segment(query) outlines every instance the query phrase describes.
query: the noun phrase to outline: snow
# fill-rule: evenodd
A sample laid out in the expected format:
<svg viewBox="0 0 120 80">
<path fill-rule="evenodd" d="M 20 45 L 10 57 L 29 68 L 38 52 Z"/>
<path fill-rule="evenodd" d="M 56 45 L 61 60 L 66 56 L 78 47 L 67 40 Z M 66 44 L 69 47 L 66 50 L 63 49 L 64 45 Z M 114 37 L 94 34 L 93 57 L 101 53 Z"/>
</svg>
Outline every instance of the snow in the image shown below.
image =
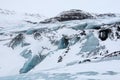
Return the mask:
<svg viewBox="0 0 120 80">
<path fill-rule="evenodd" d="M 115 51 L 119 51 L 120 50 L 120 47 L 119 47 L 120 44 L 118 42 L 119 42 L 119 40 L 116 41 L 116 40 L 113 41 L 113 40 L 107 39 L 106 41 L 100 43 L 106 45 L 106 48 L 109 49 L 109 51 L 111 53 Z M 113 47 L 115 45 L 115 47 Z M 113 45 L 113 44 L 115 44 Z"/>
<path fill-rule="evenodd" d="M 101 41 L 98 36 L 99 34 L 99 30 L 95 30 L 94 27 L 100 26 L 103 24 L 111 24 L 116 22 L 120 22 L 120 18 L 117 16 L 118 17 L 100 18 L 94 19 L 76 20 L 63 22 L 59 22 L 46 24 L 34 24 L 26 23 L 25 20 L 35 21 L 40 22 L 39 18 L 35 15 L 31 16 L 31 14 L 27 15 L 16 14 L 10 15 L 0 14 L 1 19 L 0 20 L 0 25 L 2 28 L 0 29 L 0 33 L 4 33 L 0 35 L 0 80 L 81 80 L 111 80 L 116 79 L 114 80 L 119 80 L 120 77 L 119 64 L 120 66 L 119 59 L 102 60 L 102 57 L 104 57 L 105 53 L 108 49 L 108 54 L 120 50 L 119 45 L 120 40 L 116 38 L 117 37 L 113 34 L 114 38 L 112 39 L 108 37 L 108 39 L 104 41 Z M 14 49 L 11 49 L 13 48 L 7 46 L 13 38 L 19 34 L 21 32 L 23 32 L 23 36 L 25 37 L 24 42 L 29 44 L 30 45 L 22 46 L 16 45 Z M 62 48 L 63 49 L 59 49 L 59 44 L 62 39 L 63 39 L 63 35 L 68 37 L 68 44 L 67 46 Z M 40 31 L 40 35 L 35 39 L 35 33 L 36 33 Z M 108 28 L 112 29 L 115 35 L 116 27 L 115 29 L 108 26 L 109 27 Z M 58 63 L 58 60 L 60 56 L 62 57 L 62 61 Z M 85 34 L 84 35 L 80 34 L 84 31 L 81 30 L 85 30 Z M 85 60 L 90 60 L 90 62 L 85 62 Z M 61 45 L 62 45 L 66 42 L 64 41 L 63 41 Z M 101 46 L 103 47 L 105 48 L 101 48 Z M 100 54 L 104 54 L 104 55 L 100 55 Z M 98 59 L 94 58 L 98 57 Z M 11 18 L 14 17 L 16 18 Z"/>
<path fill-rule="evenodd" d="M 19 72 L 18 72 L 20 68 L 21 68 L 25 61 L 25 59 L 20 56 L 18 56 L 20 55 L 11 49 L 4 46 L 0 45 L 0 50 L 1 48 L 0 53 L 0 57 L 1 55 L 0 62 L 0 76 L 12 75 L 19 74 Z"/>
<path fill-rule="evenodd" d="M 116 79 L 114 80 L 119 80 L 120 77 L 118 76 L 120 76 L 119 67 L 118 65 L 120 65 L 118 60 L 114 60 L 110 61 L 106 61 L 104 62 L 92 63 L 78 64 L 71 66 L 70 66 L 59 68 L 48 70 L 41 71 L 38 73 L 39 72 L 35 73 L 31 72 L 31 73 L 24 75 L 26 74 L 22 75 L 18 75 L 6 77 L 0 77 L 0 79 L 5 80 L 34 80 L 32 79 L 37 80 L 62 80 L 60 79 L 64 80 L 68 80 L 66 79 L 73 80 L 80 80 L 78 79 L 87 80 L 111 80 Z"/>
</svg>

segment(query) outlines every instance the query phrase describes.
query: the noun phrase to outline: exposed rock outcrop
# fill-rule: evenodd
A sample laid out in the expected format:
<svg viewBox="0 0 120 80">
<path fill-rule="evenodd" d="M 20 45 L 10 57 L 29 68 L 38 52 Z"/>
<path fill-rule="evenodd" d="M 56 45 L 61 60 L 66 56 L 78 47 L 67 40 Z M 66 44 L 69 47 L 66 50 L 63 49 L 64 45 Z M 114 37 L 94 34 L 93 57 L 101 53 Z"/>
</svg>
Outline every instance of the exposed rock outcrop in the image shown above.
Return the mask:
<svg viewBox="0 0 120 80">
<path fill-rule="evenodd" d="M 90 13 L 82 11 L 83 10 L 72 9 L 72 10 L 61 12 L 58 16 L 48 19 L 45 20 L 40 23 L 48 23 L 57 21 L 62 22 L 63 21 L 76 20 L 89 19 L 93 18 L 93 17 Z"/>
</svg>

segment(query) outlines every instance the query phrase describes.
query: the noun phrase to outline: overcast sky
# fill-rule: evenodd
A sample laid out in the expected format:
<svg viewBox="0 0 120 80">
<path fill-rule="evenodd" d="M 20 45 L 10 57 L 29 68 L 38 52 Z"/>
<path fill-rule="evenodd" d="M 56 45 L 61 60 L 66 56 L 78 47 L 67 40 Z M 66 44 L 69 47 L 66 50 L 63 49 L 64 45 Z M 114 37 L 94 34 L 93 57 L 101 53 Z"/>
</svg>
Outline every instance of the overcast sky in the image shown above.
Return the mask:
<svg viewBox="0 0 120 80">
<path fill-rule="evenodd" d="M 35 13 L 39 13 L 45 16 L 54 16 L 58 14 L 60 12 L 65 10 L 74 9 L 80 9 L 85 11 L 92 12 L 102 13 L 109 12 L 120 13 L 120 0 L 0 0 L 0 8 L 12 10 L 14 10 L 18 12 L 26 12 Z"/>
</svg>

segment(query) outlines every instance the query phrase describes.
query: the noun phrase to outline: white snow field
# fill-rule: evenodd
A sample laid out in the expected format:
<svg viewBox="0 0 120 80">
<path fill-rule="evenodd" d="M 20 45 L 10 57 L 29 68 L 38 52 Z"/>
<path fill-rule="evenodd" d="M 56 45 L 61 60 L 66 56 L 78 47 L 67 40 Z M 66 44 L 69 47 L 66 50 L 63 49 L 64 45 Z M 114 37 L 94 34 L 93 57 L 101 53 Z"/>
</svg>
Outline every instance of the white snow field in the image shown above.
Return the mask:
<svg viewBox="0 0 120 80">
<path fill-rule="evenodd" d="M 59 18 L 54 18 L 45 20 L 46 18 L 38 14 L 29 14 L 17 13 L 13 11 L 4 10 L 0 9 L 0 80 L 119 80 L 120 78 L 120 69 L 119 71 L 120 65 L 120 18 L 119 14 L 103 14 L 99 15 L 95 14 L 90 14 L 83 12 L 79 11 L 80 15 L 79 16 L 80 20 L 78 20 L 78 17 L 72 15 L 78 10 L 74 10 L 73 12 L 65 12 L 60 14 L 62 15 L 58 15 Z M 90 16 L 86 20 L 85 15 L 92 15 L 92 19 Z M 44 20 L 48 22 L 46 23 L 42 23 L 40 22 Z M 49 22 L 47 21 L 52 20 L 54 21 Z M 68 20 L 69 19 L 73 19 L 74 17 L 74 20 Z M 67 20 L 68 21 L 61 21 L 63 20 Z M 64 15 L 64 14 L 68 16 L 64 16 Z M 60 21 L 58 20 L 56 19 L 60 19 Z M 83 18 L 85 19 L 80 19 Z"/>
</svg>

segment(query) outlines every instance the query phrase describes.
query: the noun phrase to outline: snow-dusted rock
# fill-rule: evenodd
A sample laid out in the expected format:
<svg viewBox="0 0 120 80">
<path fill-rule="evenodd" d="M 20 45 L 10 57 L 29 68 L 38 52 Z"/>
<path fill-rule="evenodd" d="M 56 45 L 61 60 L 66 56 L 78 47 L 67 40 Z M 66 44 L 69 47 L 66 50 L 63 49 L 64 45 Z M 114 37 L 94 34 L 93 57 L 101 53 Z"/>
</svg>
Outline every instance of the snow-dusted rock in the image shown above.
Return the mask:
<svg viewBox="0 0 120 80">
<path fill-rule="evenodd" d="M 23 20 L 25 18 L 18 20 L 18 18 L 15 18 L 14 21 L 18 21 L 13 23 L 9 20 L 4 16 L 2 16 L 3 20 L 1 18 L 0 21 L 0 25 L 4 25 L 0 27 L 0 47 L 3 53 L 0 53 L 1 54 L 0 59 L 0 76 L 8 76 L 18 74 L 18 76 L 8 77 L 4 78 L 0 78 L 2 80 L 6 79 L 7 80 L 11 80 L 9 79 L 15 80 L 15 78 L 14 77 L 25 80 L 27 79 L 32 80 L 38 79 L 42 79 L 41 76 L 45 79 L 49 79 L 53 80 L 55 79 L 59 80 L 64 79 L 60 77 L 62 79 L 60 79 L 54 76 L 58 75 L 61 76 L 65 75 L 62 73 L 69 73 L 67 74 L 68 76 L 64 78 L 74 80 L 73 76 L 73 75 L 70 74 L 76 74 L 75 77 L 78 77 L 82 75 L 93 75 L 97 76 L 98 75 L 103 76 L 99 74 L 101 70 L 104 71 L 100 73 L 107 74 L 111 74 L 120 73 L 118 67 L 116 66 L 111 66 L 112 64 L 117 65 L 118 65 L 120 54 L 120 17 L 112 14 L 99 15 L 87 13 L 80 10 L 69 10 L 71 11 L 66 11 L 61 13 L 61 14 L 56 17 L 52 18 L 53 19 L 53 23 L 49 23 L 52 19 L 48 19 L 48 23 L 49 24 L 34 23 L 32 22 L 37 22 L 32 19 L 28 18 L 30 19 L 26 21 Z M 22 73 L 28 74 L 27 76 L 31 75 L 35 78 L 31 77 L 30 78 L 24 76 Z M 34 17 L 33 16 L 37 17 L 38 15 L 37 16 L 32 14 L 27 14 L 25 15 Z M 105 67 L 109 65 L 109 69 Z M 8 16 L 11 18 L 12 14 Z M 4 20 L 8 20 L 5 23 Z M 45 75 L 44 72 L 48 72 Z M 11 66 L 10 68 L 6 66 Z M 14 72 L 14 70 L 15 66 L 16 68 Z M 22 75 L 19 75 L 20 72 Z M 11 47 L 13 48 L 15 49 L 11 49 Z M 108 80 L 109 78 L 105 79 Z M 53 76 L 53 78 L 50 77 Z M 21 20 L 23 21 L 22 23 Z M 113 60 L 118 60 L 116 61 Z M 96 68 L 97 70 L 94 69 Z M 41 74 L 39 73 L 42 72 Z M 36 73 L 37 75 L 34 74 Z M 10 78 L 8 79 L 5 78 Z"/>
</svg>

